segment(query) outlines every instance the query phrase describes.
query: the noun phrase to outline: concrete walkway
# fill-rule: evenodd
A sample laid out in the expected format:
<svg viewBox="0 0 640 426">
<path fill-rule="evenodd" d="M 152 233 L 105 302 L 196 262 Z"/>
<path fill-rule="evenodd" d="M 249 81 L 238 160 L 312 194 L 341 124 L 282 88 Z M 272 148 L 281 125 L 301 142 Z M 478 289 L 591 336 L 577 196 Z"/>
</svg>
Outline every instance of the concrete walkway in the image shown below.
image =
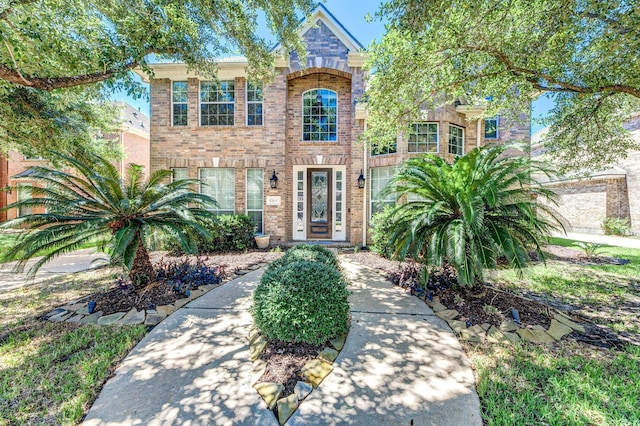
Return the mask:
<svg viewBox="0 0 640 426">
<path fill-rule="evenodd" d="M 623 237 L 603 235 L 577 233 L 569 232 L 565 234 L 558 233 L 553 235 L 562 238 L 566 238 L 578 241 L 588 242 L 628 248 L 640 249 L 640 239 L 629 237 Z"/>
<path fill-rule="evenodd" d="M 370 270 L 351 264 L 344 264 L 352 285 L 351 307 L 352 324 L 346 344 L 334 364 L 334 370 L 302 404 L 287 425 L 482 425 L 479 402 L 474 386 L 474 377 L 459 343 L 451 330 L 423 302 L 404 293 Z M 125 359 L 112 379 L 108 381 L 85 419 L 84 425 L 278 425 L 276 419 L 250 384 L 251 366 L 247 336 L 252 323 L 249 309 L 253 292 L 262 271 L 255 271 L 213 290 L 174 313 L 149 333 Z"/>
<path fill-rule="evenodd" d="M 11 262 L 0 264 L 0 291 L 9 291 L 23 286 L 72 273 L 80 272 L 101 267 L 108 263 L 109 258 L 105 253 L 97 252 L 95 248 L 90 249 L 84 249 L 65 254 L 55 258 L 46 264 L 42 266 L 34 277 L 27 277 L 26 273 L 18 273 L 13 272 L 16 262 Z M 27 272 L 32 265 L 37 262 L 38 258 L 28 261 L 24 270 Z"/>
</svg>

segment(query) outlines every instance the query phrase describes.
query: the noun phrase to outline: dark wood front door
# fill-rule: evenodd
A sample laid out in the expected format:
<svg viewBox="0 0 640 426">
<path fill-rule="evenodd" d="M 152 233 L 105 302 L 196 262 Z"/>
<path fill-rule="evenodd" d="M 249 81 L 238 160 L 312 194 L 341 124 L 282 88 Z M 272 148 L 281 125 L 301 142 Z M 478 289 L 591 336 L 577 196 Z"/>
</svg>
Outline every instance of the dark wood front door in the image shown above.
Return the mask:
<svg viewBox="0 0 640 426">
<path fill-rule="evenodd" d="M 307 231 L 307 239 L 332 239 L 332 169 L 307 169 L 307 180 L 308 184 L 307 193 L 307 208 L 308 212 Z"/>
</svg>

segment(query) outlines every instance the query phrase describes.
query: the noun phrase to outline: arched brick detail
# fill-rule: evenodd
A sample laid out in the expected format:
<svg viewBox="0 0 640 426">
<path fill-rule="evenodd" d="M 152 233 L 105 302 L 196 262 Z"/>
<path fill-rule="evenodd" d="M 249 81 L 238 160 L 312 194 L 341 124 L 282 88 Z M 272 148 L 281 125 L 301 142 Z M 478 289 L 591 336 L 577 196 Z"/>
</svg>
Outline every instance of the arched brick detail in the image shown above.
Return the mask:
<svg viewBox="0 0 640 426">
<path fill-rule="evenodd" d="M 321 68 L 313 67 L 315 68 L 309 68 L 289 73 L 287 76 L 287 80 L 291 80 L 309 75 L 320 74 L 326 75 L 326 74 L 338 76 L 350 80 L 352 79 L 352 75 L 350 72 L 342 71 L 337 69 L 321 67 Z"/>
</svg>

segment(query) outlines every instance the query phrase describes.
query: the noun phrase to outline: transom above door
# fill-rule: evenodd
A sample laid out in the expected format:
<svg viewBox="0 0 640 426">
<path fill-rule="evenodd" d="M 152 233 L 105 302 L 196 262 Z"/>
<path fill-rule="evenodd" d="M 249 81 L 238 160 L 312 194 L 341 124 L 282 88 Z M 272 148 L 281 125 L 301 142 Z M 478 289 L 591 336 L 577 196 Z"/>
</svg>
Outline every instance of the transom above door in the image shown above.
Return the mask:
<svg viewBox="0 0 640 426">
<path fill-rule="evenodd" d="M 344 187 L 345 166 L 321 166 L 294 166 L 293 211 L 293 240 L 329 240 L 344 241 L 346 236 L 345 215 L 345 198 Z"/>
</svg>

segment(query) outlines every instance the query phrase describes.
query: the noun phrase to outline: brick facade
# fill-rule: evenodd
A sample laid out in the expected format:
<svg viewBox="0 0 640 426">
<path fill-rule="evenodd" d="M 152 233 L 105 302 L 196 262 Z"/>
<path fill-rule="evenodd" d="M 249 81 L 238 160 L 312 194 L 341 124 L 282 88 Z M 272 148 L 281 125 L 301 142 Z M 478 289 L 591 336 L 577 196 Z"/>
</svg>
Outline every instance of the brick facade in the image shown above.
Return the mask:
<svg viewBox="0 0 640 426">
<path fill-rule="evenodd" d="M 348 242 L 353 245 L 363 244 L 363 221 L 369 219 L 369 188 L 368 168 L 399 164 L 409 157 L 406 140 L 398 141 L 398 153 L 367 158 L 365 164 L 365 149 L 358 139 L 365 127 L 365 117 L 356 115 L 356 103 L 364 93 L 366 76 L 360 60 L 353 60 L 363 48 L 321 5 L 310 21 L 315 25 L 303 25 L 302 36 L 306 44 L 308 53 L 305 64 L 301 64 L 294 54 L 287 63 L 278 62 L 274 79 L 264 85 L 263 126 L 246 126 L 246 73 L 243 58 L 220 61 L 219 79 L 235 81 L 234 126 L 200 126 L 200 79 L 188 73 L 182 64 L 153 64 L 155 76 L 151 81 L 151 169 L 186 167 L 190 178 L 198 178 L 200 168 L 233 168 L 235 178 L 235 211 L 243 214 L 245 210 L 246 168 L 264 168 L 264 232 L 271 235 L 271 244 L 301 239 L 297 223 L 296 203 L 303 202 L 307 213 L 309 200 L 300 200 L 295 173 L 314 168 L 329 168 L 344 175 L 343 201 L 335 200 L 331 209 L 343 208 L 342 231 L 335 230 L 332 239 Z M 337 137 L 335 141 L 312 142 L 303 140 L 303 92 L 320 88 L 337 92 Z M 482 135 L 478 138 L 477 121 L 469 122 L 464 114 L 457 111 L 453 104 L 428 113 L 425 121 L 439 122 L 440 153 L 452 161 L 454 157 L 448 153 L 448 123 L 464 128 L 464 152 L 486 143 Z M 188 81 L 188 117 L 186 126 L 171 126 L 171 89 L 173 81 Z M 499 143 L 516 138 L 529 142 L 528 114 L 523 123 L 501 127 Z M 366 174 L 367 189 L 358 188 L 357 180 L 361 170 Z M 275 169 L 278 179 L 278 188 L 270 189 L 269 178 Z M 280 197 L 280 205 L 272 206 L 266 204 L 267 197 Z M 480 132 L 485 130 L 481 121 Z"/>
</svg>

